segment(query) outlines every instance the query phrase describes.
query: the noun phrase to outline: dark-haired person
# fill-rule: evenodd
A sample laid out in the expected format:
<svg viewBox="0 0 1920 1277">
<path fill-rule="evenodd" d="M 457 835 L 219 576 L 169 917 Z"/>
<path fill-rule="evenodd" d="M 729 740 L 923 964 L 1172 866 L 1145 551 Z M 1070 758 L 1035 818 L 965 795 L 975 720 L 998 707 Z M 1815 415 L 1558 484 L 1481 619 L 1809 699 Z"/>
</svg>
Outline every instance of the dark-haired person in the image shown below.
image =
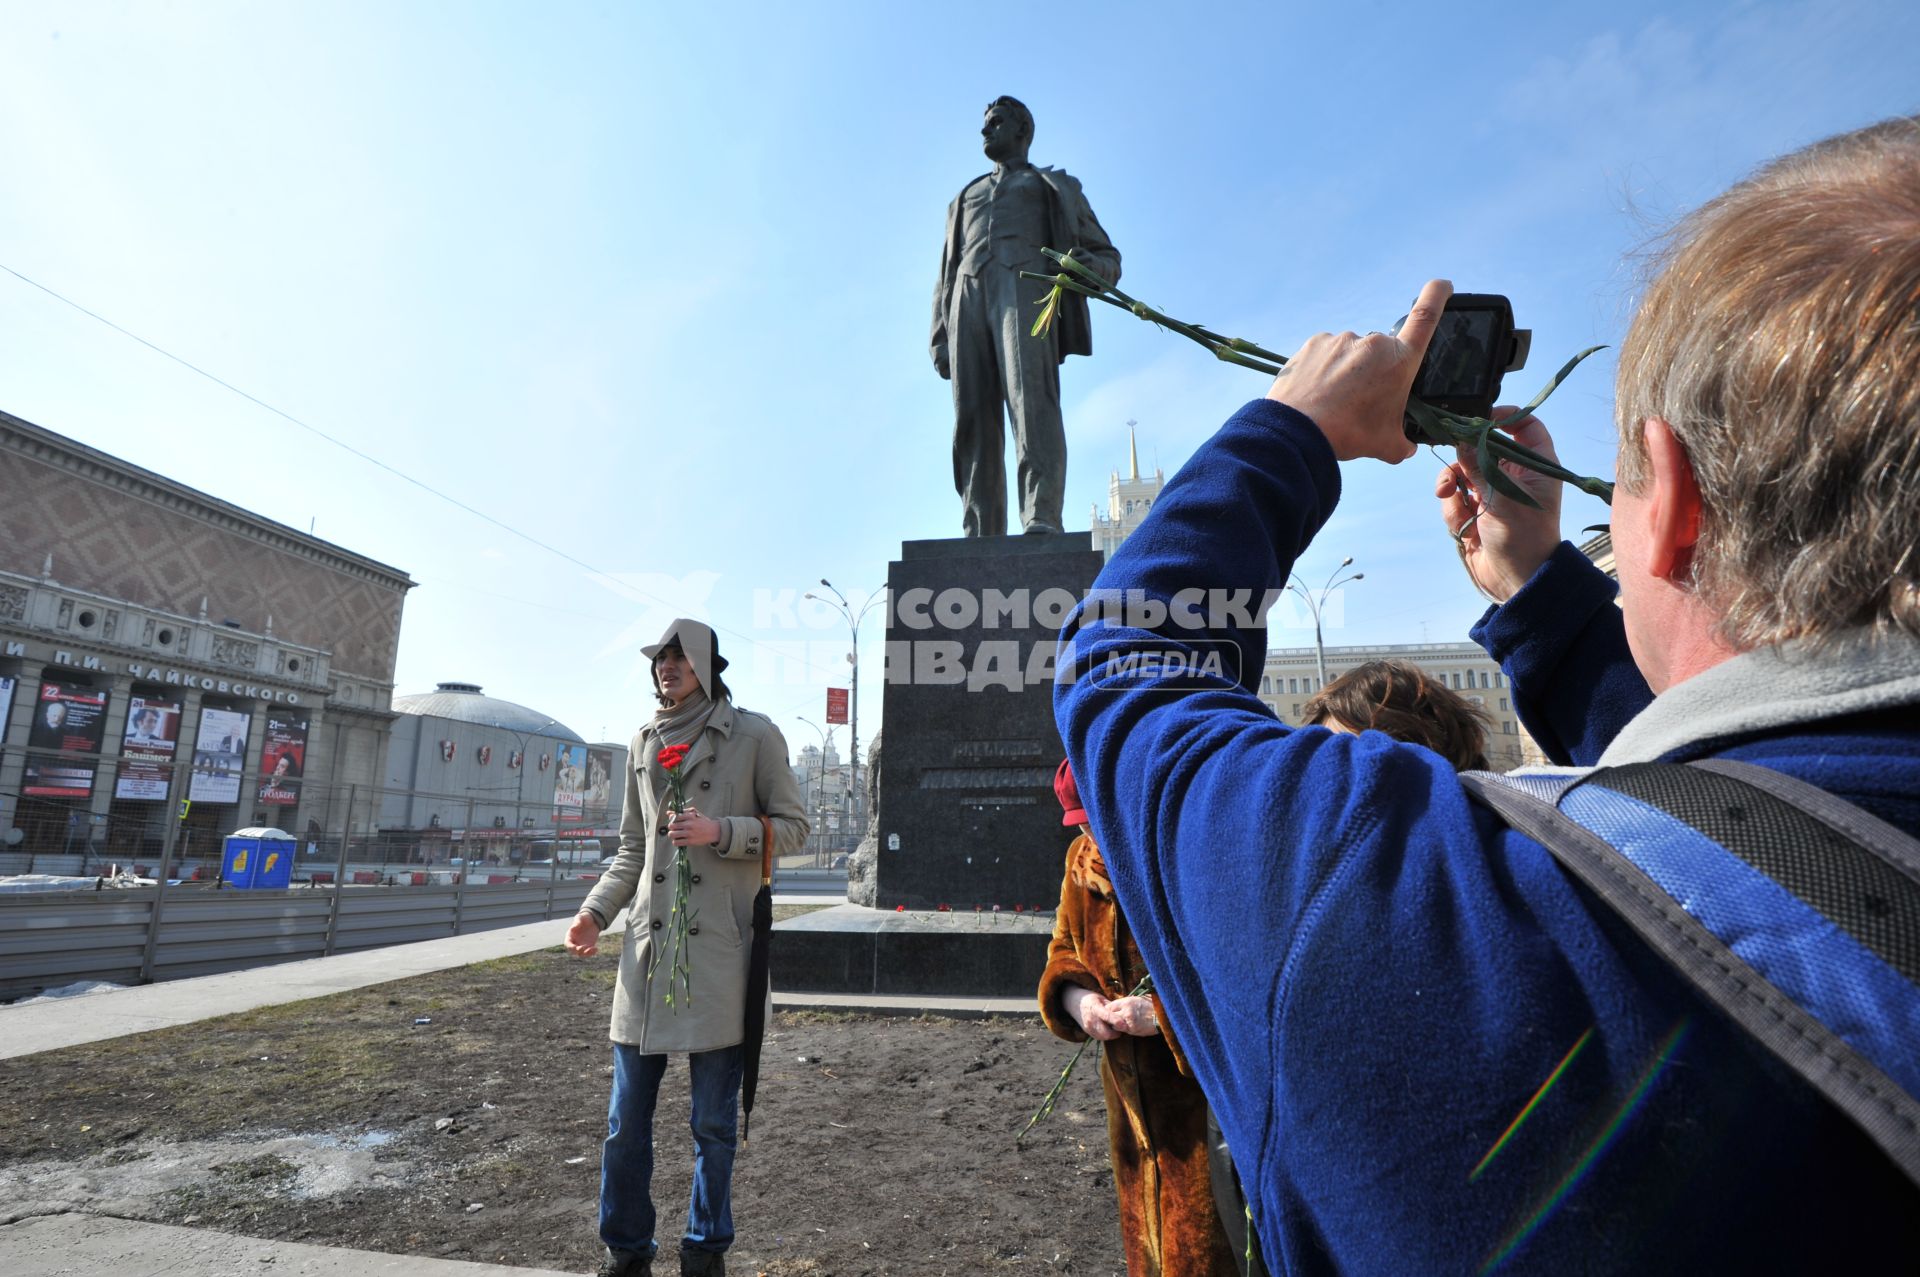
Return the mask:
<svg viewBox="0 0 1920 1277">
<path fill-rule="evenodd" d="M 1364 663 L 1330 681 L 1307 701 L 1302 712 L 1303 725 L 1319 725 L 1351 734 L 1375 730 L 1402 742 L 1424 746 L 1445 758 L 1457 770 L 1486 769 L 1486 712 L 1414 664 L 1395 660 L 1377 660 Z"/>
<path fill-rule="evenodd" d="M 1690 902 L 1708 915 L 1737 900 L 1743 964 L 1680 899 L 1622 873 L 1605 897 L 1475 799 L 1446 760 L 1375 733 L 1339 734 L 1275 723 L 1252 688 L 1170 672 L 1197 640 L 1235 644 L 1243 672 L 1263 668 L 1266 630 L 1224 617 L 1145 628 L 1081 611 L 1064 632 L 1056 715 L 1122 908 L 1247 1182 L 1269 1269 L 1290 1273 L 1912 1272 L 1920 1249 L 1915 1080 L 1920 1070 L 1912 952 L 1860 930 L 1914 894 L 1889 859 L 1880 888 L 1817 909 L 1782 886 L 1722 881 Z M 1517 474 L 1541 506 L 1469 500 L 1452 466 L 1436 483 L 1444 518 L 1474 579 L 1498 601 L 1474 632 L 1506 670 L 1522 721 L 1554 762 L 1644 775 L 1653 762 L 1760 768 L 1861 809 L 1891 846 L 1920 832 L 1920 120 L 1902 118 L 1830 139 L 1773 162 L 1681 223 L 1623 343 L 1615 392 L 1620 461 L 1610 520 L 1619 589 L 1559 535 L 1559 485 Z M 1097 579 L 1101 591 L 1276 591 L 1338 504 L 1343 482 L 1380 477 L 1356 463 L 1410 459 L 1403 407 L 1451 286 L 1431 281 L 1398 335 L 1318 334 L 1184 466 Z M 1719 966 L 1688 968 L 1623 921 L 1628 889 Z M 1739 971 L 1762 963 L 1806 999 L 1859 1012 L 1830 1030 Z M 1731 859 L 1697 841 L 1662 849 L 1669 874 Z M 1521 444 L 1551 453 L 1546 428 L 1529 418 L 1513 430 Z M 1487 491 L 1466 448 L 1458 463 L 1475 492 Z"/>
<path fill-rule="evenodd" d="M 1057 1037 L 1077 1043 L 1093 1037 L 1106 1044 L 1099 1065 L 1107 1111 L 1108 1141 L 1129 1277 L 1235 1277 L 1234 1258 L 1214 1198 L 1209 1162 L 1206 1099 L 1185 1065 L 1156 997 L 1133 993 L 1148 971 L 1118 909 L 1069 764 L 1062 761 L 1053 783 L 1066 826 L 1081 830 L 1069 848 L 1048 958 L 1037 993 L 1043 1021 Z"/>
<path fill-rule="evenodd" d="M 607 1249 L 601 1277 L 650 1274 L 657 1247 L 650 1183 L 654 1162 L 653 1119 L 658 1090 L 671 1053 L 688 1056 L 694 1156 L 692 1195 L 679 1253 L 682 1274 L 725 1274 L 723 1255 L 735 1239 L 730 1197 L 741 1080 L 752 902 L 760 885 L 763 858 L 802 847 L 809 828 L 782 734 L 766 716 L 736 708 L 720 673 L 727 667 L 708 625 L 679 618 L 644 653 L 650 660 L 659 709 L 631 740 L 619 854 L 593 889 L 567 932 L 566 945 L 577 957 L 593 955 L 601 932 L 623 908 L 629 911 L 612 1013 L 614 1073 L 601 1180 L 600 1237 Z M 692 995 L 667 1004 L 672 957 L 664 951 L 674 898 L 676 850 L 685 847 L 692 860 L 688 954 Z M 689 806 L 671 815 L 659 751 L 678 744 L 690 747 L 680 770 Z"/>
</svg>

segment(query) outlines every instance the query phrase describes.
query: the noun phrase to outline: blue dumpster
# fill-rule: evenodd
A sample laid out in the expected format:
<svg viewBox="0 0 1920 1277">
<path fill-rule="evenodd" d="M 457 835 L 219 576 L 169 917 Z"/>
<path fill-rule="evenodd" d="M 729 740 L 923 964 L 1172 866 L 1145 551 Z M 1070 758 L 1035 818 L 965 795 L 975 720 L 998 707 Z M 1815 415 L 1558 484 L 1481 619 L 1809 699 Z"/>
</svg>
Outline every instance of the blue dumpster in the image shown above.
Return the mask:
<svg viewBox="0 0 1920 1277">
<path fill-rule="evenodd" d="M 294 836 L 276 828 L 254 827 L 235 831 L 224 839 L 223 877 L 227 886 L 238 889 L 286 889 L 290 884 L 295 844 Z"/>
</svg>

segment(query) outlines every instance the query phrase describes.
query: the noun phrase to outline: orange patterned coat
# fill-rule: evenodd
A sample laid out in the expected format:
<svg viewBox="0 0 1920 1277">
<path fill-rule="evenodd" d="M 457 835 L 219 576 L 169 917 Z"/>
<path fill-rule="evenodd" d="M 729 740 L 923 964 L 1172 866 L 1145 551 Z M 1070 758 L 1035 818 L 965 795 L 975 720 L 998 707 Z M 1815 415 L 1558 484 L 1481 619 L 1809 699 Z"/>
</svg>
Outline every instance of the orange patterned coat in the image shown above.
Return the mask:
<svg viewBox="0 0 1920 1277">
<path fill-rule="evenodd" d="M 1130 1277 L 1233 1277 L 1237 1270 L 1215 1208 L 1208 1165 L 1205 1097 L 1186 1069 L 1157 996 L 1153 1005 L 1162 1033 L 1149 1037 L 1123 1036 L 1102 1044 L 1101 1074 L 1107 1104 L 1109 1144 Z M 1085 833 L 1071 844 L 1046 969 L 1037 992 L 1043 1020 L 1055 1035 L 1072 1042 L 1084 1041 L 1088 1036 L 1066 1011 L 1061 997 L 1070 985 L 1091 989 L 1114 1001 L 1129 994 L 1147 972 L 1122 918 L 1099 849 Z"/>
</svg>

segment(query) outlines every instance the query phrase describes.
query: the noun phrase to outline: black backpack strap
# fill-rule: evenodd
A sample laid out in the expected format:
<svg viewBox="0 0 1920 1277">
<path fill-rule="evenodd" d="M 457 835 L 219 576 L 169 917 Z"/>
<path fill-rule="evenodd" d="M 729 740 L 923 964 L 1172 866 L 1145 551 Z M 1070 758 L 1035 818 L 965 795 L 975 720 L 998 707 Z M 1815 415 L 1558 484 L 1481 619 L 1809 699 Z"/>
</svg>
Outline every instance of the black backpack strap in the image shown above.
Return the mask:
<svg viewBox="0 0 1920 1277">
<path fill-rule="evenodd" d="M 1805 799 L 1800 783 L 1761 768 L 1762 789 L 1723 764 L 1708 768 L 1646 763 L 1597 771 L 1562 787 L 1552 802 L 1490 773 L 1465 773 L 1461 780 L 1473 796 L 1544 847 L 1719 1009 L 1854 1120 L 1916 1183 L 1920 1183 L 1920 1106 L 1913 1081 L 1920 1065 L 1920 985 L 1908 960 L 1920 947 L 1920 843 L 1821 790 L 1808 812 L 1785 796 Z M 1757 929 L 1741 924 L 1756 908 L 1783 925 Z M 1770 972 L 1805 996 L 1790 997 Z M 1862 1029 L 1861 996 L 1871 1011 Z"/>
<path fill-rule="evenodd" d="M 1856 805 L 1797 778 L 1770 769 L 1731 759 L 1708 759 L 1688 764 L 1693 768 L 1729 776 L 1760 789 L 1822 822 L 1839 834 L 1899 867 L 1910 878 L 1920 884 L 1920 840 L 1878 819 Z"/>
</svg>

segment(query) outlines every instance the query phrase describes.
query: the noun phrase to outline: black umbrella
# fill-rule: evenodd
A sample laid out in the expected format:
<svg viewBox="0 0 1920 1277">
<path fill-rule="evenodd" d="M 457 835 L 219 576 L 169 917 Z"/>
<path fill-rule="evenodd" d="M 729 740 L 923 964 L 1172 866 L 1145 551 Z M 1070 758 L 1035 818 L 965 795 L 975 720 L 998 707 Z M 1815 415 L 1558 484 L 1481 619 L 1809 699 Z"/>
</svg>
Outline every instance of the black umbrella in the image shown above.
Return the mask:
<svg viewBox="0 0 1920 1277">
<path fill-rule="evenodd" d="M 769 986 L 770 934 L 772 923 L 771 878 L 774 835 L 771 819 L 763 814 L 759 819 L 762 826 L 763 849 L 762 860 L 763 881 L 752 906 L 752 935 L 744 1017 L 742 1091 L 742 1145 L 746 1142 L 756 1095 L 765 1026 L 765 1017 Z"/>
</svg>

